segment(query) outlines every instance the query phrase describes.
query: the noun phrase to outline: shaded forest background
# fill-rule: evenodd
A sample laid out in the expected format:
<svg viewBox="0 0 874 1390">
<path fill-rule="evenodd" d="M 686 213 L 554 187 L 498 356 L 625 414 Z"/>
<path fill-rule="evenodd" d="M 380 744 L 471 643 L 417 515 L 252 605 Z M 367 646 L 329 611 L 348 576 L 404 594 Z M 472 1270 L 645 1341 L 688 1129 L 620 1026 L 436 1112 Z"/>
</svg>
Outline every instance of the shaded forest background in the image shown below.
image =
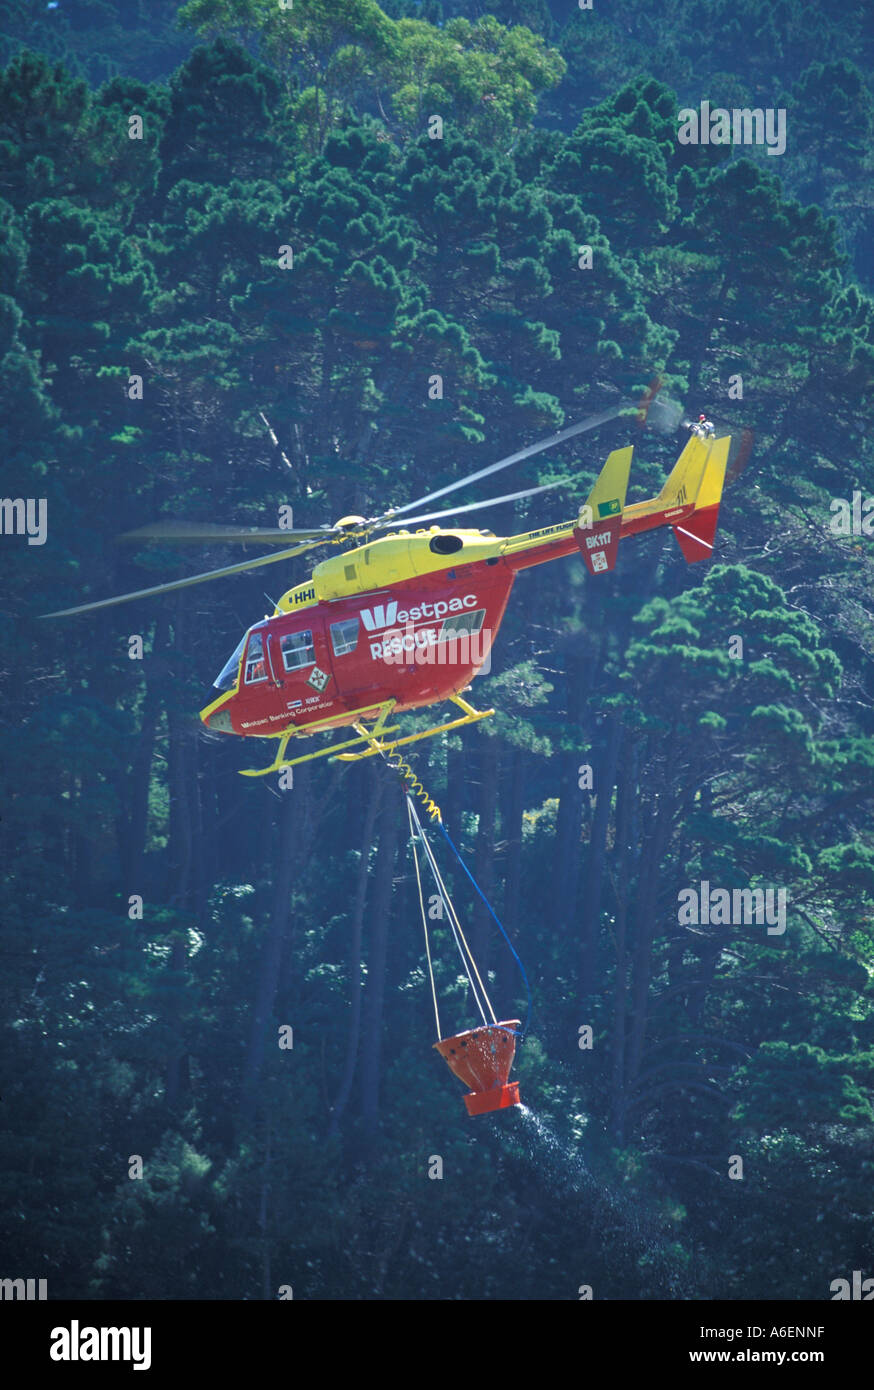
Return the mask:
<svg viewBox="0 0 874 1390">
<path fill-rule="evenodd" d="M 868 431 L 874 385 L 873 29 L 868 5 L 677 1 L 588 12 L 560 3 L 400 4 L 190 0 L 175 28 L 176 5 L 59 0 L 58 7 L 0 2 L 0 374 L 3 495 L 48 499 L 48 543 L 3 536 L 3 873 L 0 1236 L 5 1276 L 48 1277 L 51 1298 L 238 1298 L 423 1299 L 595 1298 L 828 1298 L 830 1280 L 872 1267 L 874 876 L 871 539 L 830 530 L 830 501 L 873 489 Z M 119 534 L 162 516 L 274 526 L 284 503 L 303 526 L 407 501 L 586 414 L 641 394 L 657 371 L 669 396 L 756 440 L 750 460 L 725 495 L 714 563 L 689 569 L 663 532 L 623 546 L 615 574 L 593 582 L 573 559 L 521 576 L 477 703 L 500 709 L 488 724 L 419 748 L 414 763 L 524 960 L 533 985 L 533 1022 L 515 1069 L 530 1110 L 470 1121 L 433 1041 L 402 795 L 385 768 L 319 764 L 296 769 L 293 791 L 238 777 L 252 750 L 206 734 L 196 716 L 223 661 L 267 604 L 258 574 L 56 624 L 36 615 L 239 559 L 228 547 L 192 554 L 118 546 Z M 505 534 L 573 515 L 610 448 L 636 442 L 632 501 L 655 492 L 682 443 L 626 419 L 517 470 L 518 486 L 572 476 L 575 486 L 483 516 Z M 678 107 L 713 103 L 787 107 L 787 154 L 676 144 Z M 677 892 L 704 879 L 728 888 L 775 884 L 788 891 L 788 930 L 678 925 Z M 454 886 L 505 1018 L 525 1006 L 511 959 L 460 880 Z M 463 1019 L 467 1002 L 438 930 L 438 984 Z M 293 561 L 270 592 L 308 576 Z M 129 660 L 129 635 L 144 636 L 145 659 Z M 262 410 L 276 429 L 287 464 L 260 424 Z"/>
</svg>

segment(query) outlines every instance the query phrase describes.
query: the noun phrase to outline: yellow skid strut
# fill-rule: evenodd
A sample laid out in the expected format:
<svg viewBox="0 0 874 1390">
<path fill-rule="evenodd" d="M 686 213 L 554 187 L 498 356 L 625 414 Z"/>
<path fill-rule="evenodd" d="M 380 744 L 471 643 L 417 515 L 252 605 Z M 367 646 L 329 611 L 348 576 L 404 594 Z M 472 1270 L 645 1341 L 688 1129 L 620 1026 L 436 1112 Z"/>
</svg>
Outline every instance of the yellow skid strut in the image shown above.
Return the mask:
<svg viewBox="0 0 874 1390">
<path fill-rule="evenodd" d="M 305 762 L 334 754 L 339 750 L 367 741 L 376 734 L 383 735 L 395 732 L 399 725 L 386 729 L 384 725 L 396 702 L 391 700 L 378 705 L 364 707 L 352 713 L 352 719 L 377 711 L 378 715 L 372 731 L 366 731 L 357 721 L 353 725 L 359 732 L 357 737 L 338 744 L 332 744 L 315 752 L 285 761 L 285 751 L 289 741 L 296 736 L 306 736 L 325 731 L 326 721 L 321 721 L 322 727 L 317 723 L 305 730 L 293 728 L 280 735 L 275 735 L 279 740 L 279 745 L 273 762 L 265 768 L 240 770 L 240 775 L 255 777 L 268 775 Z"/>
<path fill-rule="evenodd" d="M 388 754 L 398 747 L 477 722 L 494 714 L 494 709 L 478 712 L 460 696 L 450 696 L 451 701 L 463 711 L 463 716 L 421 732 L 395 740 L 382 741 L 400 726 L 385 727 L 385 722 L 397 703 L 393 700 L 351 712 L 349 719 L 356 731 L 356 737 L 286 761 L 285 754 L 288 743 L 293 737 L 325 731 L 316 724 L 305 730 L 293 728 L 278 736 L 279 745 L 273 762 L 265 768 L 240 770 L 243 776 L 264 776 L 316 759 L 329 756 L 342 760 L 355 761 L 378 754 Z M 365 715 L 379 712 L 372 729 L 368 729 L 360 721 Z M 352 752 L 341 751 L 364 743 L 371 745 L 366 751 Z"/>
<path fill-rule="evenodd" d="M 464 711 L 463 717 L 425 731 L 396 740 L 383 741 L 375 729 L 369 732 L 360 722 L 355 725 L 361 736 L 371 745 L 368 751 L 355 754 L 341 753 L 336 760 L 357 760 L 378 754 L 398 773 L 406 787 L 407 797 L 415 796 L 422 800 L 433 821 L 442 822 L 441 810 L 424 788 L 415 771 L 397 751 L 398 747 L 486 718 L 494 714 L 494 710 L 478 712 L 459 696 L 450 696 L 451 701 Z"/>
<path fill-rule="evenodd" d="M 455 719 L 430 729 L 395 740 L 382 742 L 383 735 L 393 730 L 380 731 L 376 726 L 369 732 L 359 722 L 354 725 L 361 738 L 352 742 L 367 741 L 372 746 L 366 751 L 336 754 L 338 760 L 356 761 L 378 754 L 389 754 L 399 747 L 449 731 L 478 721 L 491 716 L 495 713 L 494 709 L 478 712 L 459 696 L 450 696 L 451 701 L 464 711 L 463 717 Z"/>
</svg>

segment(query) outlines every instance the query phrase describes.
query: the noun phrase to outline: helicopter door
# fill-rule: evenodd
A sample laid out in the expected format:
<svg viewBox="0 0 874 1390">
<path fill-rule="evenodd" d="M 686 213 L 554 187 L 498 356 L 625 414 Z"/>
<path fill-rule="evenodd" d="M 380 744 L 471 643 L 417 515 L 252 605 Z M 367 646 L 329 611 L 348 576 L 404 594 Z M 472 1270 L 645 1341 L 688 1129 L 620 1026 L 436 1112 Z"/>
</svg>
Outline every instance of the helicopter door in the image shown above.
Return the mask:
<svg viewBox="0 0 874 1390">
<path fill-rule="evenodd" d="M 321 617 L 313 613 L 297 620 L 307 622 L 307 626 L 284 632 L 276 631 L 270 633 L 267 652 L 275 679 L 283 695 L 285 707 L 289 714 L 323 707 L 332 702 L 336 694 L 336 684 Z"/>
</svg>

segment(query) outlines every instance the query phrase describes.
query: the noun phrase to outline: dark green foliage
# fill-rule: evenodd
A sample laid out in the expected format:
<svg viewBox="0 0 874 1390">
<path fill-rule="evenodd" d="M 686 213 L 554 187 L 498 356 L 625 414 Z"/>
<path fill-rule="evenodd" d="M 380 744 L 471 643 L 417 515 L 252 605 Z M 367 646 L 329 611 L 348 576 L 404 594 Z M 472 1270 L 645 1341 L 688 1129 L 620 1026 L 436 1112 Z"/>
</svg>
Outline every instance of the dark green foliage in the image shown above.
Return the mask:
<svg viewBox="0 0 874 1390">
<path fill-rule="evenodd" d="M 872 62 L 865 7 L 674 1 L 655 12 L 510 0 L 494 6 L 406 3 L 187 5 L 205 41 L 194 48 L 169 29 L 165 7 L 65 3 L 63 16 L 11 15 L 0 93 L 0 385 L 5 494 L 48 499 L 48 543 L 1 537 L 4 743 L 0 1238 L 9 1272 L 49 1277 L 52 1298 L 253 1298 L 398 1299 L 576 1299 L 584 1282 L 601 1298 L 823 1298 L 838 1274 L 870 1266 L 874 924 L 874 750 L 871 538 L 831 531 L 829 501 L 871 488 L 874 328 L 860 187 L 870 149 Z M 516 1067 L 533 1114 L 466 1120 L 459 1088 L 436 1056 L 403 802 L 393 775 L 370 764 L 299 767 L 291 793 L 235 775 L 254 758 L 234 740 L 207 739 L 196 717 L 209 683 L 271 594 L 307 576 L 302 562 L 55 625 L 36 614 L 240 558 L 219 544 L 203 555 L 115 544 L 122 532 L 165 516 L 273 526 L 286 503 L 300 526 L 404 503 L 586 413 L 642 394 L 657 369 L 670 395 L 756 437 L 752 459 L 724 498 L 715 563 L 688 570 L 663 532 L 623 546 L 616 573 L 591 581 L 573 559 L 521 576 L 477 703 L 500 711 L 482 727 L 418 747 L 416 767 L 530 971 L 534 1023 Z M 507 534 L 574 514 L 609 449 L 635 441 L 634 496 L 657 492 L 683 441 L 623 419 L 514 473 L 514 485 L 571 479 L 538 501 L 480 515 Z M 766 78 L 794 124 L 786 162 L 677 145 L 676 110 L 687 100 L 750 104 Z M 681 917 L 678 895 L 707 881 L 713 889 L 786 890 L 784 928 Z M 526 1007 L 513 963 L 461 872 L 441 860 L 504 1017 Z M 444 925 L 434 931 L 437 981 L 447 1016 L 473 1022 Z M 424 126 L 441 82 L 451 109 L 439 141 Z M 151 15 L 156 29 L 139 65 L 132 54 Z M 287 464 L 262 429 L 262 410 L 276 430 Z"/>
</svg>

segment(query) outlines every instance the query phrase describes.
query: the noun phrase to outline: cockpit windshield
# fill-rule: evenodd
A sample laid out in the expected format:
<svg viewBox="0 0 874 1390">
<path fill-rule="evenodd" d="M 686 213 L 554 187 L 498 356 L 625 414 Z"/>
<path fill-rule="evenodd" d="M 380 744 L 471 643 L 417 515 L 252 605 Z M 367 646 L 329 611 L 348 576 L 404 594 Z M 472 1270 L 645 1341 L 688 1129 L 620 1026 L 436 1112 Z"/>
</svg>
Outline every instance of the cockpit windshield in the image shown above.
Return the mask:
<svg viewBox="0 0 874 1390">
<path fill-rule="evenodd" d="M 232 688 L 235 684 L 239 665 L 248 636 L 248 630 L 243 636 L 235 650 L 224 666 L 213 684 L 218 691 L 224 691 Z"/>
</svg>

